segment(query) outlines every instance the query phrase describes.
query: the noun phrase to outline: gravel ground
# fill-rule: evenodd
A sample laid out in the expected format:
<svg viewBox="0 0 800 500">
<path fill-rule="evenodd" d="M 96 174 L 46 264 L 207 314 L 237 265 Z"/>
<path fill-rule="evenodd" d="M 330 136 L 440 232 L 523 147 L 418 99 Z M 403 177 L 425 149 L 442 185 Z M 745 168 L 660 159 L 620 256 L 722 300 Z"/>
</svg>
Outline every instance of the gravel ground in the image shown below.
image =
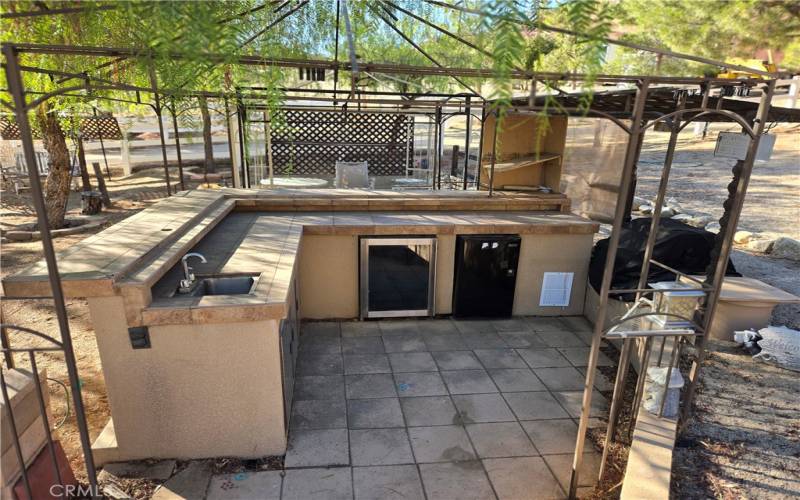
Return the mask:
<svg viewBox="0 0 800 500">
<path fill-rule="evenodd" d="M 772 499 L 800 498 L 800 406 L 797 401 L 800 394 L 800 374 L 752 360 L 732 343 L 714 343 L 708 361 L 704 365 L 695 407 L 694 418 L 678 441 L 673 459 L 672 498 Z"/>
</svg>

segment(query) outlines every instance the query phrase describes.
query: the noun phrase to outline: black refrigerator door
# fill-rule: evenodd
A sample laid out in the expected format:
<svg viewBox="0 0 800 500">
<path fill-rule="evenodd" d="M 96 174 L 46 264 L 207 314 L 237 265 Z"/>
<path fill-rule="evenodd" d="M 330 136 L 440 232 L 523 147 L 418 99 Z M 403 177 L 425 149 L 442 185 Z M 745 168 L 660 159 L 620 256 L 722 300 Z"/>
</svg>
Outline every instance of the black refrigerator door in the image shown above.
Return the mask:
<svg viewBox="0 0 800 500">
<path fill-rule="evenodd" d="M 456 317 L 509 317 L 512 313 L 517 270 L 521 240 L 517 235 L 475 235 L 473 236 L 458 236 L 456 243 L 456 254 L 453 313 Z"/>
</svg>

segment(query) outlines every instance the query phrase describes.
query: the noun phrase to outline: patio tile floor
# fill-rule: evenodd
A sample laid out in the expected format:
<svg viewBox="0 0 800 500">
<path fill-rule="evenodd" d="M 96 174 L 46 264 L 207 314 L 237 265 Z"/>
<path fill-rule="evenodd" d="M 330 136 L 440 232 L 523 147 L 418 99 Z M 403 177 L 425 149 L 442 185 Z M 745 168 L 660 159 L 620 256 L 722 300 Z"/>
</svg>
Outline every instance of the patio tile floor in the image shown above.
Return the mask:
<svg viewBox="0 0 800 500">
<path fill-rule="evenodd" d="M 584 338 L 589 326 L 580 318 L 514 318 L 509 320 L 475 321 L 441 319 L 368 322 L 312 322 L 303 324 L 284 477 L 269 472 L 247 474 L 241 483 L 230 475 L 213 476 L 207 498 L 257 497 L 290 499 L 339 498 L 358 499 L 489 499 L 564 498 L 575 441 L 588 348 Z M 595 479 L 600 456 L 588 446 L 581 484 L 589 486 Z M 597 390 L 593 398 L 592 416 L 601 416 L 608 404 Z M 604 355 L 601 363 L 611 362 Z"/>
<path fill-rule="evenodd" d="M 354 496 L 355 500 L 425 500 L 422 485 L 417 467 L 413 465 L 396 465 L 391 466 L 357 467 L 353 468 L 353 476 Z"/>
</svg>

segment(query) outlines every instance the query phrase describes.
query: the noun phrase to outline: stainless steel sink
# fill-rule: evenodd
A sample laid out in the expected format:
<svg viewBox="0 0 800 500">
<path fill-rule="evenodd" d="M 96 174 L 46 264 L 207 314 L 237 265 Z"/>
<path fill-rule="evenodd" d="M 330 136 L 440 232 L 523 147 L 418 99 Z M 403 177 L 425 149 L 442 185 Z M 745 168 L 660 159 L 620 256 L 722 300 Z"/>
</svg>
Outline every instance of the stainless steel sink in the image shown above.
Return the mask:
<svg viewBox="0 0 800 500">
<path fill-rule="evenodd" d="M 257 275 L 216 275 L 206 276 L 198 275 L 195 286 L 191 290 L 184 292 L 179 288 L 174 295 L 201 297 L 208 295 L 244 295 L 253 293 L 257 280 Z"/>
</svg>

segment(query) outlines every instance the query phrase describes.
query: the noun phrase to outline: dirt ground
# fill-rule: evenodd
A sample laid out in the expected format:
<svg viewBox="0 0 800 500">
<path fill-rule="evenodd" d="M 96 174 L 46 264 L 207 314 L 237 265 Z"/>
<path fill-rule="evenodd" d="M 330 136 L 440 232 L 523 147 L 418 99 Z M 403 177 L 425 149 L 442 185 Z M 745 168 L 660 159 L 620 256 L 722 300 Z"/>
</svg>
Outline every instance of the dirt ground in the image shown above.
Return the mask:
<svg viewBox="0 0 800 500">
<path fill-rule="evenodd" d="M 800 498 L 800 374 L 752 360 L 731 343 L 725 344 L 717 343 L 704 366 L 700 389 L 696 398 L 695 417 L 677 443 L 673 464 L 672 494 L 674 498 L 771 499 Z"/>
<path fill-rule="evenodd" d="M 800 406 L 797 402 L 800 391 L 800 374 L 757 363 L 727 345 L 709 357 L 698 397 L 698 417 L 690 426 L 674 459 L 674 493 L 676 498 L 776 498 L 800 496 Z M 772 162 L 756 166 L 739 228 L 773 235 L 800 236 L 800 126 L 776 128 L 779 136 Z M 684 208 L 720 216 L 730 176 L 731 161 L 712 158 L 715 128 L 705 141 L 683 134 L 678 148 L 670 196 L 676 197 Z M 67 306 L 92 441 L 99 434 L 110 415 L 97 349 L 85 300 L 69 300 Z M 122 180 L 116 176 L 107 182 L 115 206 L 105 213 L 110 217 L 106 227 L 149 206 L 166 195 L 161 169 L 144 170 Z M 732 256 L 740 272 L 800 295 L 800 264 L 739 250 Z M 33 327 L 55 337 L 59 336 L 56 320 L 48 300 L 2 300 L 3 322 Z M 667 134 L 652 134 L 644 141 L 638 195 L 652 198 L 658 180 Z M 41 243 L 33 241 L 3 244 L 0 264 L 2 276 L 10 274 L 41 258 Z M 27 197 L 3 191 L 0 207 L 0 223 L 5 229 L 32 221 L 34 212 Z M 73 415 L 56 434 L 61 440 L 77 471 L 83 467 Z M 43 354 L 36 358 L 51 378 L 67 382 L 65 366 L 59 357 Z M 800 306 L 777 308 L 774 322 L 800 329 Z M 52 406 L 56 417 L 63 415 L 65 399 L 59 385 L 51 384 Z M 55 239 L 56 250 L 63 250 L 89 235 L 82 234 Z M 77 214 L 79 200 L 73 192 L 69 207 Z"/>
</svg>

